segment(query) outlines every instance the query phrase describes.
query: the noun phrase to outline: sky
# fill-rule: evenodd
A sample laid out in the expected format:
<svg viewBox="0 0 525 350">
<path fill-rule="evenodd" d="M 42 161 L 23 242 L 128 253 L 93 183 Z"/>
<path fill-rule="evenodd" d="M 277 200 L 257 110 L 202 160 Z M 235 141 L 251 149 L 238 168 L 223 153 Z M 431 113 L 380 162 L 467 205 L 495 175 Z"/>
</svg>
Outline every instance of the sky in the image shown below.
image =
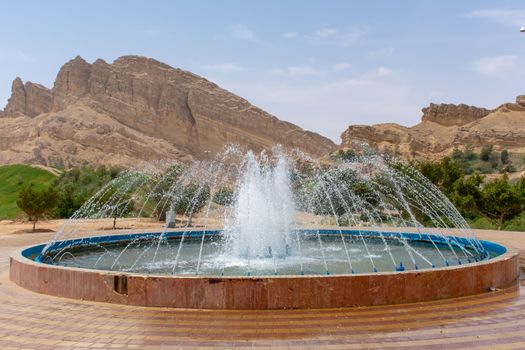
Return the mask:
<svg viewBox="0 0 525 350">
<path fill-rule="evenodd" d="M 408 126 L 419 123 L 422 108 L 430 103 L 462 103 L 489 108 L 514 100 L 516 95 L 525 94 L 525 34 L 518 29 L 525 24 L 525 1 L 444 0 L 428 1 L 407 0 L 403 1 L 273 0 L 104 1 L 0 1 L 2 16 L 0 24 L 0 107 L 6 104 L 14 77 L 52 87 L 57 72 L 64 63 L 78 55 L 90 62 L 100 58 L 110 62 L 121 56 L 130 54 L 147 56 L 205 77 L 281 119 L 319 133 L 339 143 L 341 134 L 350 124 L 371 124 L 393 122 Z"/>
</svg>

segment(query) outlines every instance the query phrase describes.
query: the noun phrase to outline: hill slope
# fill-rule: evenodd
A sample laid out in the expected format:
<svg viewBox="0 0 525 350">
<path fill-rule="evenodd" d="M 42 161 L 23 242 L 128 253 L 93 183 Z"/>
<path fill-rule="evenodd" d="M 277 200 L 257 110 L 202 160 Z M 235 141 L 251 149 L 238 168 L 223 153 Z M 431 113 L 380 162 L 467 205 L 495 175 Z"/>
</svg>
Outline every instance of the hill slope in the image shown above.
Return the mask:
<svg viewBox="0 0 525 350">
<path fill-rule="evenodd" d="M 485 144 L 494 145 L 496 150 L 507 149 L 515 153 L 525 153 L 525 96 L 518 96 L 515 103 L 506 103 L 493 110 L 462 105 L 443 104 L 439 105 L 433 104 L 423 109 L 422 122 L 412 127 L 406 127 L 396 124 L 379 124 L 371 126 L 359 125 L 351 125 L 342 135 L 342 148 L 352 148 L 355 142 L 364 142 L 381 151 L 389 150 L 395 152 L 408 159 L 436 159 L 451 154 L 455 147 L 460 148 L 471 145 L 478 150 Z"/>
<path fill-rule="evenodd" d="M 16 200 L 21 189 L 30 184 L 32 184 L 38 190 L 49 186 L 56 177 L 56 175 L 46 170 L 26 165 L 16 164 L 10 165 L 0 166 L 0 220 L 5 219 L 13 219 L 20 210 L 16 204 Z"/>
<path fill-rule="evenodd" d="M 150 58 L 134 56 L 124 56 L 109 64 L 100 59 L 91 64 L 78 57 L 66 63 L 60 70 L 52 90 L 30 82 L 24 83 L 18 78 L 13 82 L 12 95 L 4 111 L 0 113 L 0 164 L 19 162 L 49 165 L 62 165 L 66 167 L 86 163 L 131 166 L 141 162 L 167 158 L 187 161 L 193 158 L 202 159 L 217 152 L 229 143 L 239 144 L 243 148 L 258 151 L 281 144 L 286 148 L 298 148 L 316 157 L 325 155 L 337 147 L 330 140 L 315 133 L 304 130 L 293 124 L 282 121 L 258 108 L 241 98 L 194 74 L 174 68 Z"/>
</svg>

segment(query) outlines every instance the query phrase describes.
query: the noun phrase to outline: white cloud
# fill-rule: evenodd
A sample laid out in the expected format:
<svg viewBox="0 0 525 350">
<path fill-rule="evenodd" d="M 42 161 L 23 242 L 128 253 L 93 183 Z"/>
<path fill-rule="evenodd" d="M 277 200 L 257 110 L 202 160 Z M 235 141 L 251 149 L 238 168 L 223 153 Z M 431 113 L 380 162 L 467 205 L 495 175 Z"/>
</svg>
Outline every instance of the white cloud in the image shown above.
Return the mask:
<svg viewBox="0 0 525 350">
<path fill-rule="evenodd" d="M 341 62 L 333 65 L 332 68 L 334 71 L 339 72 L 347 70 L 351 67 L 351 64 L 347 62 Z"/>
<path fill-rule="evenodd" d="M 369 56 L 374 58 L 379 57 L 387 57 L 392 56 L 395 52 L 395 48 L 391 47 L 386 47 L 376 50 L 370 51 L 368 54 Z"/>
<path fill-rule="evenodd" d="M 516 9 L 512 10 L 506 9 L 496 9 L 486 9 L 473 11 L 466 14 L 466 17 L 477 18 L 500 24 L 514 27 L 518 28 L 525 25 L 525 9 Z"/>
<path fill-rule="evenodd" d="M 502 77 L 513 71 L 517 65 L 518 61 L 518 57 L 514 55 L 502 55 L 498 56 L 480 58 L 472 63 L 474 70 L 481 74 L 493 77 Z"/>
<path fill-rule="evenodd" d="M 236 39 L 250 41 L 256 41 L 255 35 L 254 34 L 252 30 L 251 30 L 246 26 L 242 24 L 238 24 L 232 27 L 232 34 Z"/>
<path fill-rule="evenodd" d="M 349 47 L 354 45 L 358 42 L 362 35 L 363 34 L 359 31 L 353 31 L 351 32 L 347 32 L 342 35 L 341 36 L 339 42 L 340 45 L 345 47 Z"/>
<path fill-rule="evenodd" d="M 289 66 L 291 67 L 281 68 L 271 69 L 269 72 L 272 74 L 282 76 L 297 77 L 304 76 L 308 76 L 320 74 L 320 71 L 319 71 L 314 68 L 310 66 Z"/>
<path fill-rule="evenodd" d="M 338 30 L 335 28 L 321 28 L 315 32 L 315 36 L 319 38 L 324 38 L 333 37 L 338 34 Z"/>
<path fill-rule="evenodd" d="M 319 29 L 310 35 L 305 35 L 304 38 L 312 43 L 319 44 L 328 44 L 346 47 L 350 47 L 358 43 L 364 33 L 364 30 L 342 30 L 335 28 L 328 27 Z"/>
<path fill-rule="evenodd" d="M 317 62 L 317 59 L 316 58 L 311 56 L 312 57 L 308 57 L 307 61 L 309 64 L 313 64 Z"/>
<path fill-rule="evenodd" d="M 379 78 L 392 76 L 394 73 L 395 72 L 391 69 L 387 67 L 381 66 L 374 70 L 373 74 L 377 77 Z"/>
<path fill-rule="evenodd" d="M 282 37 L 286 39 L 293 39 L 297 37 L 298 37 L 299 33 L 297 32 L 286 32 L 282 34 Z"/>
<path fill-rule="evenodd" d="M 207 71 L 213 72 L 224 73 L 229 73 L 243 71 L 245 70 L 245 68 L 240 66 L 235 63 L 228 62 L 230 63 L 220 63 L 214 64 L 202 65 L 201 68 Z"/>
</svg>

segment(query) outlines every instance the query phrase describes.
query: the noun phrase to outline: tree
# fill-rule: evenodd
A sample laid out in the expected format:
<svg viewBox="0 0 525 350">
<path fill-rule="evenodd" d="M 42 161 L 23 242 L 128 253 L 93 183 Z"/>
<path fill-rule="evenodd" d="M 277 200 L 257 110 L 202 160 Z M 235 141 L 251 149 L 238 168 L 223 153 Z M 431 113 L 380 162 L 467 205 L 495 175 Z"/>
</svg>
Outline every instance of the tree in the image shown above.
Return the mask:
<svg viewBox="0 0 525 350">
<path fill-rule="evenodd" d="M 33 224 L 32 230 L 34 233 L 35 229 L 36 223 L 56 206 L 58 196 L 56 192 L 52 187 L 39 191 L 35 191 L 31 184 L 21 190 L 16 204 L 21 210 L 25 212 L 29 219 Z"/>
<path fill-rule="evenodd" d="M 509 154 L 508 150 L 505 149 L 504 151 L 503 149 L 500 155 L 502 165 L 503 164 L 508 164 L 509 162 Z"/>
<path fill-rule="evenodd" d="M 85 202 L 86 198 L 80 196 L 75 190 L 74 186 L 71 184 L 66 184 L 59 188 L 58 196 L 56 208 L 54 209 L 53 216 L 61 218 L 68 218 L 72 216 L 82 205 Z"/>
<path fill-rule="evenodd" d="M 111 215 L 113 219 L 113 223 L 112 228 L 116 230 L 116 225 L 118 217 L 124 217 L 131 213 L 132 212 L 134 208 L 134 204 L 132 199 L 130 195 L 126 193 L 127 194 L 124 194 L 120 201 L 115 204 L 111 213 Z"/>
<path fill-rule="evenodd" d="M 135 205 L 141 194 L 139 191 L 148 183 L 150 178 L 146 174 L 135 172 L 126 172 L 114 179 L 98 192 L 96 196 L 91 199 L 88 209 L 91 215 L 95 215 L 95 217 L 108 217 L 113 218 L 113 229 L 116 229 L 116 223 L 118 218 L 125 217 L 135 209 Z M 84 214 L 89 214 L 84 211 Z"/>
<path fill-rule="evenodd" d="M 364 210 L 368 210 L 372 207 L 378 205 L 380 200 L 374 191 L 369 182 L 359 177 L 358 173 L 352 169 L 343 169 L 334 168 L 324 170 L 315 176 L 302 182 L 302 187 L 295 193 L 299 209 L 319 215 L 324 215 L 333 217 L 338 225 L 345 226 L 349 224 L 349 221 L 356 212 L 356 207 L 360 207 Z"/>
<path fill-rule="evenodd" d="M 233 190 L 228 187 L 221 187 L 213 196 L 213 197 L 212 201 L 217 204 L 219 205 L 226 206 L 232 204 L 234 199 L 234 194 Z"/>
<path fill-rule="evenodd" d="M 424 161 L 417 164 L 418 170 L 433 183 L 443 192 L 447 195 L 452 194 L 454 183 L 464 177 L 464 174 L 459 164 L 449 157 L 444 157 L 441 161 L 437 162 Z"/>
<path fill-rule="evenodd" d="M 464 152 L 464 156 L 465 160 L 470 161 L 476 160 L 477 156 L 475 152 L 474 151 L 474 147 L 472 144 L 468 144 L 465 148 Z"/>
<path fill-rule="evenodd" d="M 210 196 L 210 190 L 208 184 L 203 184 L 199 185 L 191 183 L 185 186 L 175 202 L 174 203 L 173 208 L 176 214 L 188 216 L 188 221 L 187 226 L 191 226 L 193 214 L 198 212 L 204 207 L 208 200 Z"/>
<path fill-rule="evenodd" d="M 499 154 L 496 152 L 492 152 L 489 158 L 489 161 L 492 168 L 495 169 L 498 167 L 500 160 L 500 154 Z"/>
<path fill-rule="evenodd" d="M 444 159 L 438 162 L 425 162 L 416 163 L 415 166 L 430 180 L 441 189 L 465 218 L 474 220 L 483 217 L 493 222 L 500 229 L 506 226 L 508 221 L 525 212 L 525 175 L 515 184 L 510 183 L 506 173 L 501 177 L 486 183 L 484 177 L 476 173 L 470 176 L 466 176 L 459 171 L 454 161 Z M 492 161 L 496 154 L 498 161 L 501 155 L 492 151 L 488 161 Z M 510 160 L 505 168 L 513 168 Z M 485 166 L 491 165 L 486 162 Z"/>
<path fill-rule="evenodd" d="M 491 145 L 484 145 L 481 150 L 480 155 L 480 159 L 484 161 L 489 161 L 490 157 L 491 154 L 493 150 L 493 146 Z"/>
<path fill-rule="evenodd" d="M 73 168 L 62 173 L 59 178 L 55 179 L 53 184 L 57 191 L 58 195 L 58 203 L 52 215 L 61 218 L 69 218 L 91 197 L 100 189 L 110 181 L 116 179 L 120 172 L 120 169 L 115 167 L 108 168 L 103 165 L 95 169 L 90 167 L 85 166 L 83 167 Z"/>
<path fill-rule="evenodd" d="M 460 160 L 463 159 L 464 155 L 463 151 L 462 151 L 456 147 L 454 147 L 452 154 L 452 159 L 456 160 Z"/>
<path fill-rule="evenodd" d="M 134 203 L 130 189 L 123 189 L 121 185 L 120 187 L 116 185 L 103 192 L 105 193 L 99 198 L 98 202 L 103 211 L 103 213 L 109 217 L 113 218 L 113 223 L 112 228 L 116 230 L 116 225 L 118 217 L 123 217 L 127 215 L 134 210 Z"/>
<path fill-rule="evenodd" d="M 149 208 L 146 209 L 150 210 L 152 215 L 160 221 L 165 221 L 169 215 L 168 211 L 173 210 L 170 206 L 170 204 L 174 196 L 182 192 L 181 189 L 183 186 L 180 180 L 186 169 L 181 165 L 175 164 L 166 169 L 163 173 L 152 177 L 145 191 L 150 199 L 148 201 Z"/>
<path fill-rule="evenodd" d="M 509 183 L 507 174 L 505 174 L 501 177 L 493 180 L 484 186 L 481 195 L 481 204 L 480 208 L 482 213 L 497 224 L 499 230 L 502 228 L 506 220 L 511 219 L 520 213 L 523 209 L 523 201 L 524 195 L 520 185 L 513 186 Z"/>
<path fill-rule="evenodd" d="M 477 173 L 467 178 L 465 177 L 455 182 L 454 185 L 453 191 L 449 196 L 449 198 L 452 202 L 461 212 L 465 217 L 473 218 L 479 215 L 479 208 L 481 201 L 481 188 L 484 178 Z"/>
</svg>

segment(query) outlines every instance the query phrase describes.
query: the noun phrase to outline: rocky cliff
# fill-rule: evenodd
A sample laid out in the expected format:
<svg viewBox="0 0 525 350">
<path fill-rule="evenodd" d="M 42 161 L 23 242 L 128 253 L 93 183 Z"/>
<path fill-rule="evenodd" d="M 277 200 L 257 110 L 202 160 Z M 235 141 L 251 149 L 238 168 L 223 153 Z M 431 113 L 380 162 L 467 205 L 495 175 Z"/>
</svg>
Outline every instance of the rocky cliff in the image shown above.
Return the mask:
<svg viewBox="0 0 525 350">
<path fill-rule="evenodd" d="M 406 127 L 395 124 L 380 124 L 371 126 L 357 125 L 351 125 L 342 135 L 342 148 L 352 148 L 361 143 L 366 143 L 382 152 L 386 151 L 395 152 L 408 159 L 436 159 L 450 154 L 455 147 L 460 148 L 471 145 L 478 149 L 487 144 L 494 145 L 496 149 L 508 149 L 518 153 L 525 153 L 525 96 L 518 96 L 515 103 L 506 103 L 493 110 L 464 105 L 440 104 L 431 104 L 423 109 L 422 122 L 412 127 Z"/>
<path fill-rule="evenodd" d="M 490 110 L 484 108 L 480 108 L 463 104 L 456 105 L 452 104 L 438 104 L 430 103 L 429 106 L 422 109 L 423 114 L 422 119 L 423 122 L 434 122 L 444 126 L 464 125 L 482 118 L 486 116 L 490 113 Z"/>
<path fill-rule="evenodd" d="M 34 117 L 42 113 L 45 113 L 50 111 L 52 103 L 52 95 L 51 90 L 39 84 L 35 84 L 31 82 L 27 82 L 24 84 L 18 76 L 12 83 L 12 94 L 1 116 L 10 117 L 23 116 Z"/>
<path fill-rule="evenodd" d="M 281 144 L 286 148 L 299 148 L 315 157 L 324 156 L 336 147 L 330 140 L 315 133 L 304 130 L 293 124 L 282 121 L 258 108 L 241 98 L 194 74 L 174 68 L 153 59 L 135 56 L 124 56 L 110 64 L 100 59 L 91 64 L 79 57 L 68 62 L 60 69 L 52 89 L 28 82 L 24 85 L 19 77 L 13 82 L 12 95 L 5 109 L 0 115 L 0 163 L 23 162 L 70 166 L 84 163 L 97 164 L 114 164 L 128 166 L 144 161 L 160 159 L 174 159 L 188 161 L 194 158 L 200 159 L 217 152 L 227 144 L 239 144 L 242 148 L 258 151 Z"/>
</svg>

